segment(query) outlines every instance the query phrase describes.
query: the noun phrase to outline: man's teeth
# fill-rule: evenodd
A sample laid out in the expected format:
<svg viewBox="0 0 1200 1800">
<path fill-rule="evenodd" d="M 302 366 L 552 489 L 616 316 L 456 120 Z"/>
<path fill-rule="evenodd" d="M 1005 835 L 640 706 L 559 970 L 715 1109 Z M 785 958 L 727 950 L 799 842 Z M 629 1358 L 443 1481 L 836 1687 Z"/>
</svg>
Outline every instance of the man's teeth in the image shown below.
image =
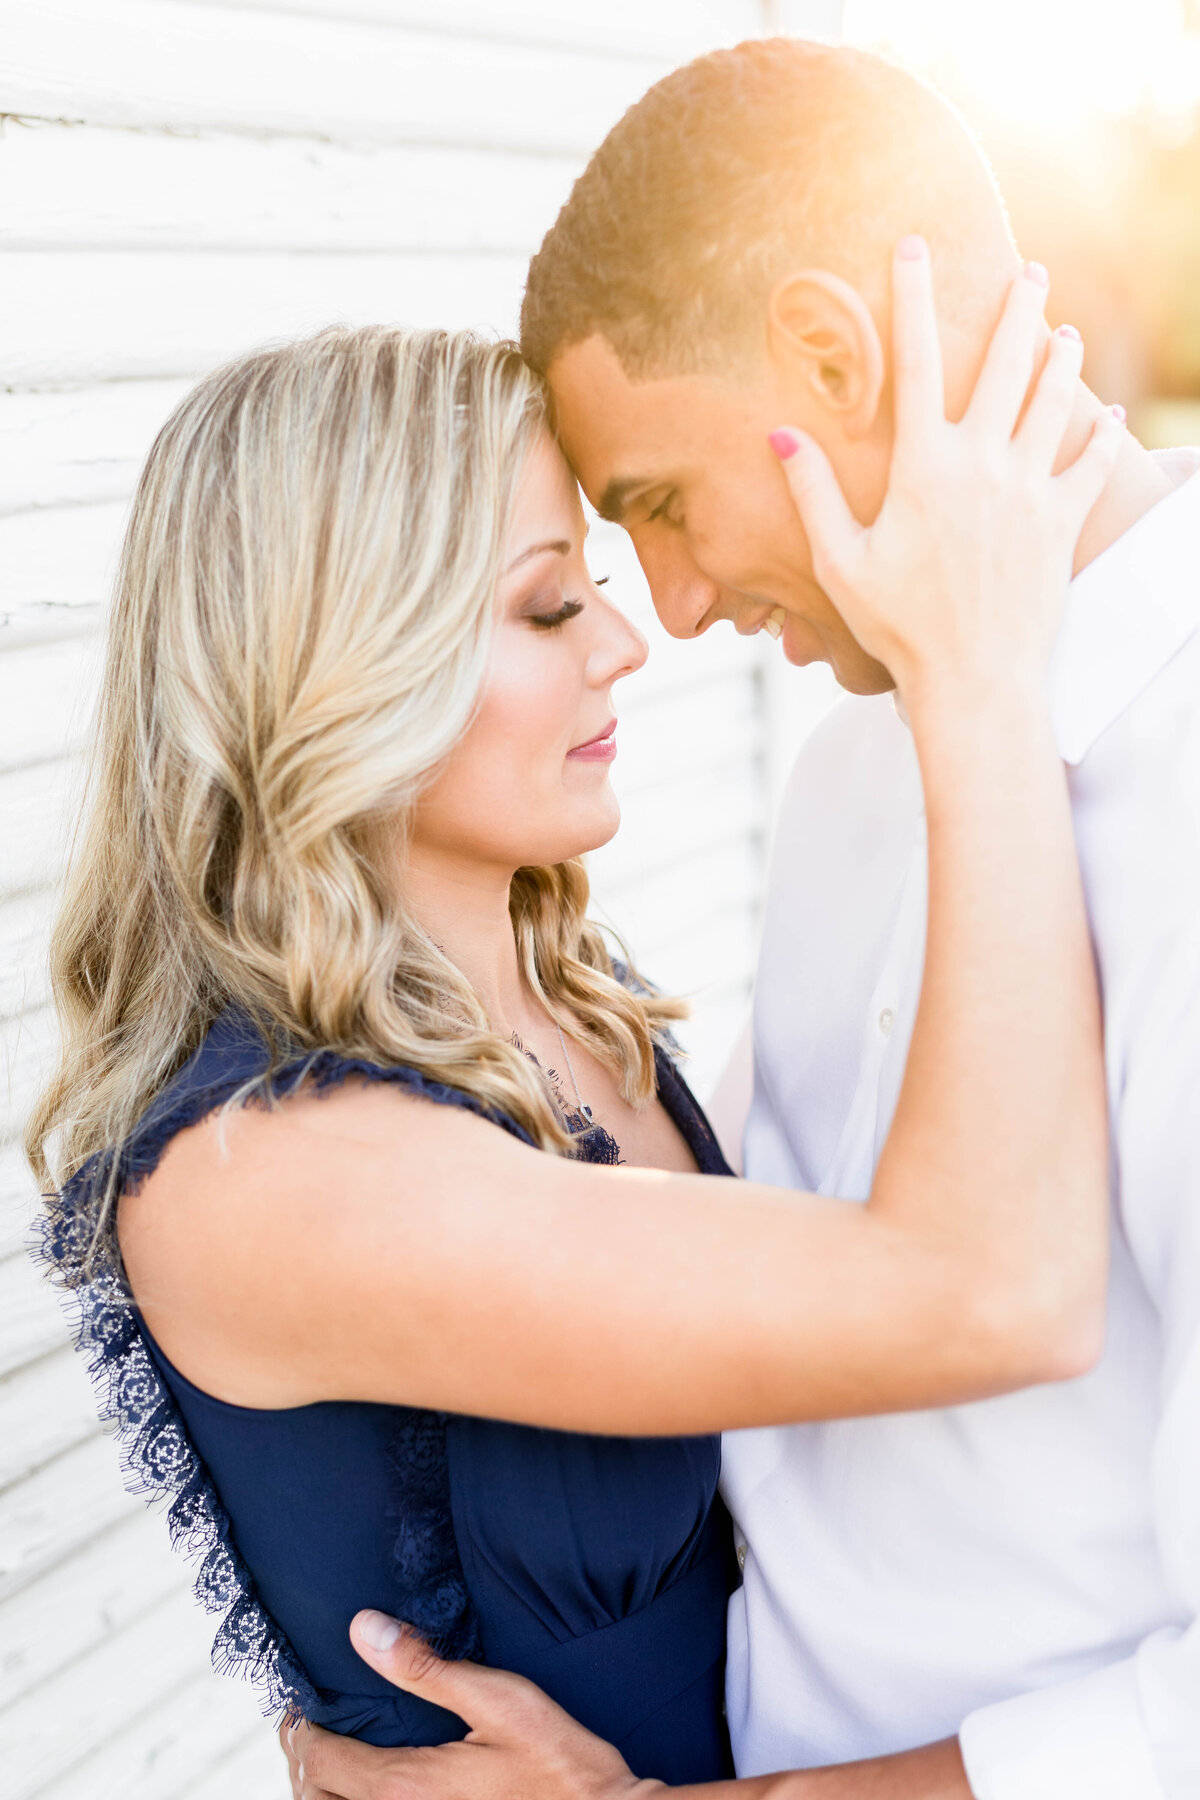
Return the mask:
<svg viewBox="0 0 1200 1800">
<path fill-rule="evenodd" d="M 777 607 L 764 622 L 762 628 L 768 632 L 773 638 L 778 639 L 781 635 L 785 618 L 785 610 Z"/>
</svg>

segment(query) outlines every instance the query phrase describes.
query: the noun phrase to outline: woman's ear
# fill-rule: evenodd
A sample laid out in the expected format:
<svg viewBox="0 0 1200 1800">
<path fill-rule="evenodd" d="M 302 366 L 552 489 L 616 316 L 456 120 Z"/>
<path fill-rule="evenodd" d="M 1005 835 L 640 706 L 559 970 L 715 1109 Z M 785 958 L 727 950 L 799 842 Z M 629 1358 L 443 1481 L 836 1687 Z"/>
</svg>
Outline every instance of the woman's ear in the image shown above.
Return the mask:
<svg viewBox="0 0 1200 1800">
<path fill-rule="evenodd" d="M 846 438 L 866 437 L 877 421 L 885 380 L 883 347 L 871 310 L 859 292 L 843 278 L 824 270 L 805 270 L 784 278 L 771 292 L 768 310 L 768 344 L 771 360 L 793 388 L 798 384 L 816 406 L 835 418 Z"/>
</svg>

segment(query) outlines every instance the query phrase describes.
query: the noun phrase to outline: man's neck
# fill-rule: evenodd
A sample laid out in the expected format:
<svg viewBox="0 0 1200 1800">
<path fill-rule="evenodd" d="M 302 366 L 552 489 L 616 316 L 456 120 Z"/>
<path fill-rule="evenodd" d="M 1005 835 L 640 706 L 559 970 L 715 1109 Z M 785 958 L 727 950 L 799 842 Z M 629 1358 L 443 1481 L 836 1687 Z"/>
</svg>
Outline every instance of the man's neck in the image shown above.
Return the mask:
<svg viewBox="0 0 1200 1800">
<path fill-rule="evenodd" d="M 1073 572 L 1077 574 L 1111 545 L 1172 490 L 1173 480 L 1132 436 L 1125 437 L 1114 471 L 1085 524 L 1077 547 Z M 1095 419 L 1104 407 L 1088 389 L 1081 390 L 1059 457 L 1060 468 L 1073 461 L 1085 446 Z"/>
</svg>

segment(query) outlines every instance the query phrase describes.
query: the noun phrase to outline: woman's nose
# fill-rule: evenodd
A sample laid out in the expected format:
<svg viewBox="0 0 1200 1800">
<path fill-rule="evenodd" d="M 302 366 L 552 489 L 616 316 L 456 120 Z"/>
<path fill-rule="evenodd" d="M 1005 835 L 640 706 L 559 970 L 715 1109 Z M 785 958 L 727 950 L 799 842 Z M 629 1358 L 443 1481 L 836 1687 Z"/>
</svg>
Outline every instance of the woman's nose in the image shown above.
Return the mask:
<svg viewBox="0 0 1200 1800">
<path fill-rule="evenodd" d="M 619 678 L 635 672 L 643 666 L 649 653 L 648 641 L 640 629 L 610 602 L 604 601 L 605 626 L 589 662 L 589 677 L 595 686 L 606 685 Z"/>
<path fill-rule="evenodd" d="M 614 607 L 609 607 L 612 614 L 612 629 L 608 633 L 596 667 L 597 686 L 620 679 L 624 675 L 633 675 L 649 655 L 649 645 L 639 628 Z"/>
</svg>

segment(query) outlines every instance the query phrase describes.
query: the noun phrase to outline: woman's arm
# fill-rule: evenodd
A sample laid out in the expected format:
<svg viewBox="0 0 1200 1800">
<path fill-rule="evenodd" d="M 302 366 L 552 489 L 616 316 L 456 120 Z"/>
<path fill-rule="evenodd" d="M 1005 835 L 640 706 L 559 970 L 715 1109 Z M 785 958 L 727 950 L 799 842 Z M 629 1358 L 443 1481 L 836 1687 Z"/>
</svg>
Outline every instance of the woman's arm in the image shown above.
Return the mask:
<svg viewBox="0 0 1200 1800">
<path fill-rule="evenodd" d="M 897 435 L 892 484 L 878 521 L 864 532 L 837 505 L 820 457 L 801 444 L 787 470 L 813 538 L 819 575 L 867 647 L 887 660 L 905 693 L 925 779 L 930 842 L 929 945 L 925 984 L 899 1109 L 867 1204 L 859 1206 L 752 1184 L 578 1164 L 532 1150 L 473 1116 L 376 1086 L 292 1100 L 271 1114 L 256 1108 L 181 1135 L 142 1194 L 122 1202 L 121 1243 L 138 1297 L 166 1353 L 197 1383 L 232 1402 L 269 1407 L 340 1397 L 414 1404 L 588 1431 L 676 1433 L 943 1404 L 1080 1372 L 1098 1353 L 1105 1268 L 1106 1160 L 1099 1013 L 1061 765 L 1049 731 L 1042 673 L 1078 532 L 1113 459 L 1103 433 L 1065 475 L 1049 479 L 1079 367 L 1074 347 L 1059 341 L 1018 434 L 1011 438 L 1032 363 L 1041 296 L 1019 280 L 966 419 L 944 422 L 927 261 L 896 263 Z"/>
</svg>

